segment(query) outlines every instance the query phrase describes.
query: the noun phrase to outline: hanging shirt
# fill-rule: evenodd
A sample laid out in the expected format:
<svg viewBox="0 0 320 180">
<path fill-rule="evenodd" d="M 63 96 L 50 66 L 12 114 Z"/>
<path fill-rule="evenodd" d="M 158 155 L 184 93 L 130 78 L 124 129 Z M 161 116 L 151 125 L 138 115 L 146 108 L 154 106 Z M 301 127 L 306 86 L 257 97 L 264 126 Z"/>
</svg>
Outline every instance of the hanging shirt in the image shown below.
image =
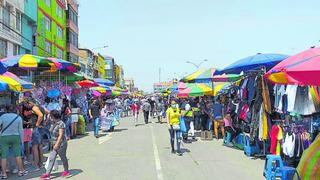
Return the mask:
<svg viewBox="0 0 320 180">
<path fill-rule="evenodd" d="M 270 146 L 270 153 L 274 155 L 276 155 L 277 139 L 279 131 L 279 129 L 277 125 L 273 125 L 271 129 L 270 136 L 271 143 Z"/>
<path fill-rule="evenodd" d="M 287 111 L 289 112 L 293 112 L 294 110 L 295 103 L 297 91 L 297 87 L 299 86 L 296 85 L 287 85 L 286 92 L 285 92 L 287 96 Z"/>
<path fill-rule="evenodd" d="M 315 107 L 313 103 L 311 93 L 310 95 L 308 87 L 300 87 L 300 85 L 297 89 L 296 98 L 294 108 L 294 112 L 303 115 L 309 115 L 315 113 Z"/>
<path fill-rule="evenodd" d="M 283 132 L 282 128 L 278 125 L 279 132 L 277 138 L 277 144 L 276 151 L 276 155 L 280 155 L 281 147 L 281 142 L 283 138 Z"/>
<path fill-rule="evenodd" d="M 295 134 L 288 135 L 290 134 L 288 133 L 287 132 L 283 145 L 283 153 L 291 158 L 294 156 L 295 142 Z"/>
<path fill-rule="evenodd" d="M 274 88 L 275 98 L 275 102 L 274 107 L 275 107 L 277 111 L 282 112 L 283 105 L 282 98 L 286 91 L 285 90 L 285 86 L 283 85 L 275 85 Z"/>
</svg>

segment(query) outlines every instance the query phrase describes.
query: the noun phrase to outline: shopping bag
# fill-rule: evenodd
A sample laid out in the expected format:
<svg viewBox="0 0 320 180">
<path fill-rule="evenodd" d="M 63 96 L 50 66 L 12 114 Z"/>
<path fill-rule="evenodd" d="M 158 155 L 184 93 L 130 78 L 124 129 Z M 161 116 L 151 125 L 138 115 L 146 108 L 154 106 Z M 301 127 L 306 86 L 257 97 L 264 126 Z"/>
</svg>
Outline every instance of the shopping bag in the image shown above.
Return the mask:
<svg viewBox="0 0 320 180">
<path fill-rule="evenodd" d="M 56 158 L 54 164 L 54 165 L 52 170 L 55 171 L 59 170 L 58 169 L 58 162 Z M 47 160 L 45 164 L 45 168 L 47 171 L 49 167 L 49 163 L 50 159 L 48 157 Z"/>
<path fill-rule="evenodd" d="M 111 125 L 112 127 L 119 126 L 119 124 L 120 124 L 118 120 L 113 120 Z"/>
<path fill-rule="evenodd" d="M 184 117 L 180 117 L 180 128 L 181 132 L 186 133 L 187 131 L 185 123 Z"/>
</svg>

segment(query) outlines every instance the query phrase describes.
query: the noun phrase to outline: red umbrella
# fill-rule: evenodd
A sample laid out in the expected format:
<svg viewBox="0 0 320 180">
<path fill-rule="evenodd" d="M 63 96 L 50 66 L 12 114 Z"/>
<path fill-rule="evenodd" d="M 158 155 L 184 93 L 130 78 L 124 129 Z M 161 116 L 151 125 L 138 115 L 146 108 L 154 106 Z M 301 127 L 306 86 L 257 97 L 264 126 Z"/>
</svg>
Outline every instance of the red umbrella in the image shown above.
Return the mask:
<svg viewBox="0 0 320 180">
<path fill-rule="evenodd" d="M 312 47 L 312 48 L 292 56 L 286 59 L 278 64 L 268 72 L 266 73 L 265 77 L 271 81 L 275 83 L 281 84 L 285 84 L 308 85 L 320 85 L 320 78 L 316 78 L 320 76 L 320 48 L 316 47 Z"/>
<path fill-rule="evenodd" d="M 76 82 L 79 86 L 84 87 L 96 87 L 100 85 L 96 83 L 96 82 L 88 80 L 81 80 L 83 81 L 78 81 Z"/>
</svg>

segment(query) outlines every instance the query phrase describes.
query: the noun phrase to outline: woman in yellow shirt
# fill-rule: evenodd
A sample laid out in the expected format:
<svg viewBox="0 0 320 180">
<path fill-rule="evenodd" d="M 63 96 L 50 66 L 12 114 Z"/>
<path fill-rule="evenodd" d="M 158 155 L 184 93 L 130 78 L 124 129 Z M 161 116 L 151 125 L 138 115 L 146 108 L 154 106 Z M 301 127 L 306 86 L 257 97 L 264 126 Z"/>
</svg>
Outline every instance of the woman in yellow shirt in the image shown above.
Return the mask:
<svg viewBox="0 0 320 180">
<path fill-rule="evenodd" d="M 171 106 L 167 109 L 166 114 L 167 120 L 167 124 L 169 131 L 170 135 L 171 151 L 173 153 L 175 153 L 174 146 L 174 140 L 176 137 L 177 145 L 177 152 L 180 157 L 182 154 L 180 147 L 181 141 L 180 121 L 180 110 L 177 103 L 175 101 L 171 101 Z"/>
</svg>

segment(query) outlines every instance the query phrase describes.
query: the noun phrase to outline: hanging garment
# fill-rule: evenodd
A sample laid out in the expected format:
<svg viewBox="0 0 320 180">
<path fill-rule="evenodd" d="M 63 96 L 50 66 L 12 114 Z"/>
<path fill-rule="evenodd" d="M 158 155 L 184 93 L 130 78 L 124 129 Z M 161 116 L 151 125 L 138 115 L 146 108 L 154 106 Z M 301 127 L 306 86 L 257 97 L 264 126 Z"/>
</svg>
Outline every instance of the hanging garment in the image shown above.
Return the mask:
<svg viewBox="0 0 320 180">
<path fill-rule="evenodd" d="M 271 111 L 271 104 L 269 92 L 268 87 L 265 80 L 262 77 L 262 95 L 265 111 L 268 112 L 270 115 Z"/>
<path fill-rule="evenodd" d="M 250 77 L 249 76 L 247 85 L 248 97 L 248 104 L 251 105 L 251 103 L 254 97 L 255 93 L 255 89 L 256 87 L 254 86 L 255 82 L 255 77 Z"/>
<path fill-rule="evenodd" d="M 274 88 L 275 98 L 275 102 L 274 106 L 275 108 L 278 112 L 282 112 L 283 104 L 282 100 L 283 96 L 284 95 L 286 91 L 285 90 L 285 86 L 283 85 L 275 85 Z"/>
<path fill-rule="evenodd" d="M 263 117 L 264 111 L 263 113 L 264 106 L 262 105 L 259 112 L 259 132 L 258 136 L 259 140 L 262 140 L 263 132 Z"/>
<path fill-rule="evenodd" d="M 295 135 L 294 133 L 290 135 L 289 133 L 286 133 L 286 135 L 283 145 L 283 153 L 291 158 L 294 156 L 295 142 Z"/>
<path fill-rule="evenodd" d="M 282 128 L 278 125 L 279 132 L 278 133 L 277 140 L 276 155 L 280 155 L 281 151 L 281 144 L 283 137 L 283 132 Z"/>
<path fill-rule="evenodd" d="M 294 111 L 295 99 L 296 101 L 297 87 L 299 86 L 293 85 L 287 85 L 286 91 L 285 93 L 287 96 L 287 104 L 288 102 L 287 110 L 288 112 L 292 112 Z"/>
<path fill-rule="evenodd" d="M 273 125 L 270 133 L 270 138 L 271 142 L 270 147 L 270 153 L 274 155 L 276 155 L 277 139 L 279 133 L 279 129 L 277 125 Z"/>
<path fill-rule="evenodd" d="M 263 124 L 262 132 L 263 130 L 262 136 L 262 140 L 267 140 L 268 136 L 268 118 L 266 112 L 264 112 L 263 115 L 263 123 L 262 126 Z"/>
<path fill-rule="evenodd" d="M 308 115 L 312 114 L 316 112 L 315 107 L 313 103 L 311 93 L 310 95 L 308 87 L 301 87 L 299 86 L 297 90 L 296 98 L 294 108 L 294 112 L 303 115 Z"/>
<path fill-rule="evenodd" d="M 248 79 L 244 79 L 240 89 L 239 88 L 240 94 L 240 98 L 243 99 L 247 99 L 247 91 L 246 87 L 247 85 Z"/>
</svg>

